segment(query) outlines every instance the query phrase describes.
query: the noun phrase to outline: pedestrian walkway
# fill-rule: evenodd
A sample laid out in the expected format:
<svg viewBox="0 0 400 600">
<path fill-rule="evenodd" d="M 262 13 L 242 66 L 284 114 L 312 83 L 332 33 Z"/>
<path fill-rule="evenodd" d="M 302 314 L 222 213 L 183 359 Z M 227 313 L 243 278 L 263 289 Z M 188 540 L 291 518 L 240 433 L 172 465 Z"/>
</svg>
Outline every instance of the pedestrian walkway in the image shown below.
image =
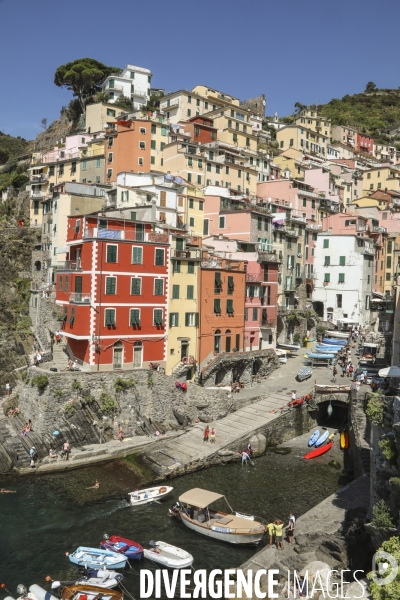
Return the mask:
<svg viewBox="0 0 400 600">
<path fill-rule="evenodd" d="M 203 442 L 204 423 L 199 423 L 178 438 L 147 454 L 146 458 L 150 461 L 152 469 L 156 471 L 160 476 L 166 476 L 176 469 L 180 470 L 193 464 L 198 464 L 199 461 L 207 461 L 219 452 L 226 450 L 235 443 L 239 444 L 242 439 L 248 439 L 258 430 L 281 415 L 281 410 L 290 400 L 290 392 L 275 392 L 230 414 L 222 419 L 208 423 L 210 429 L 215 426 L 216 432 L 216 443 Z"/>
</svg>

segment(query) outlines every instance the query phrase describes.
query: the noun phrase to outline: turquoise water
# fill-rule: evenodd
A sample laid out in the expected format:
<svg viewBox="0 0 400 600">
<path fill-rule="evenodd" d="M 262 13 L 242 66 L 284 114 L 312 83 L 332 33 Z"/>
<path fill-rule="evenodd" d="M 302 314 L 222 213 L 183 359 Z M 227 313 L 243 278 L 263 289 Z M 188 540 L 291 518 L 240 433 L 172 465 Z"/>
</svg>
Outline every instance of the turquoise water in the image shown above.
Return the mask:
<svg viewBox="0 0 400 600">
<path fill-rule="evenodd" d="M 262 547 L 239 547 L 212 540 L 189 530 L 180 522 L 168 516 L 168 509 L 181 493 L 194 487 L 201 487 L 225 494 L 234 510 L 256 515 L 267 520 L 281 518 L 286 521 L 291 510 L 298 517 L 345 484 L 339 472 L 328 465 L 326 461 L 303 461 L 295 449 L 292 454 L 280 455 L 270 452 L 255 461 L 255 466 L 242 467 L 237 463 L 211 468 L 170 481 L 175 490 L 163 503 L 131 508 L 125 496 L 137 486 L 137 476 L 122 462 L 110 463 L 64 473 L 42 476 L 36 475 L 20 478 L 0 476 L 0 487 L 17 490 L 16 494 L 0 494 L 1 543 L 0 548 L 0 582 L 4 582 L 13 597 L 17 585 L 22 582 L 27 586 L 35 583 L 48 588 L 44 578 L 49 575 L 54 579 L 73 580 L 78 572 L 65 555 L 81 545 L 98 547 L 104 533 L 119 535 L 132 539 L 147 547 L 149 540 L 161 540 L 184 548 L 194 555 L 194 568 L 230 568 L 239 566 Z M 125 571 L 124 583 L 127 589 L 138 598 L 139 580 L 138 572 L 140 568 L 154 568 L 153 564 L 144 560 Z M 101 484 L 98 490 L 86 488 L 94 484 L 97 478 Z M 0 599 L 8 594 L 0 592 Z"/>
</svg>

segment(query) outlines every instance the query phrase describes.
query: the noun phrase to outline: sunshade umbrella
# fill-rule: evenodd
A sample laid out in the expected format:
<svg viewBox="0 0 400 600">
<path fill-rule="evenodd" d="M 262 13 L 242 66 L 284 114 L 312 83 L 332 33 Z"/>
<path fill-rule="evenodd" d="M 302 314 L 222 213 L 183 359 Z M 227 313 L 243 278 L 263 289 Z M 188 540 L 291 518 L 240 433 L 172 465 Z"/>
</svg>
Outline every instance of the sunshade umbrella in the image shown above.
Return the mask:
<svg viewBox="0 0 400 600">
<path fill-rule="evenodd" d="M 378 374 L 379 374 L 380 377 L 387 377 L 400 378 L 400 367 L 396 366 L 390 366 L 390 367 L 379 370 Z"/>
</svg>

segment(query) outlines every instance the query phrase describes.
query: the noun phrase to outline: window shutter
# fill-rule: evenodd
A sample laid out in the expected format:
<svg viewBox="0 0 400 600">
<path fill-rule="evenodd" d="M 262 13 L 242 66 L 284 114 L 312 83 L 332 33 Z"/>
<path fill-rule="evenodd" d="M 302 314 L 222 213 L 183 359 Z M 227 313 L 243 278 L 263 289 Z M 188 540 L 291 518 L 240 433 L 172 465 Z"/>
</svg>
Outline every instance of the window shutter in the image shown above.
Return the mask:
<svg viewBox="0 0 400 600">
<path fill-rule="evenodd" d="M 231 295 L 233 294 L 234 288 L 234 280 L 233 276 L 228 276 L 228 294 Z"/>
<path fill-rule="evenodd" d="M 179 314 L 177 313 L 170 313 L 170 316 L 169 321 L 170 327 L 174 327 L 172 326 L 178 327 L 179 323 Z"/>
<path fill-rule="evenodd" d="M 82 276 L 76 276 L 75 279 L 75 293 L 82 293 Z"/>
<path fill-rule="evenodd" d="M 228 299 L 227 302 L 227 313 L 229 314 L 233 314 L 234 311 L 233 306 L 233 301 L 232 299 Z"/>
<path fill-rule="evenodd" d="M 250 286 L 249 287 L 249 297 L 254 297 L 254 286 L 252 285 Z"/>
<path fill-rule="evenodd" d="M 330 273 L 325 273 L 324 276 L 324 282 L 330 282 Z"/>
<path fill-rule="evenodd" d="M 164 282 L 163 279 L 155 279 L 155 284 L 154 295 L 163 295 L 163 286 Z"/>
<path fill-rule="evenodd" d="M 193 299 L 194 297 L 194 286 L 192 285 L 188 285 L 187 288 L 187 299 Z"/>
<path fill-rule="evenodd" d="M 107 277 L 106 280 L 106 294 L 114 295 L 116 292 L 116 278 L 114 277 Z"/>
<path fill-rule="evenodd" d="M 138 309 L 131 309 L 130 314 L 130 324 L 133 326 L 140 326 L 140 314 Z"/>
<path fill-rule="evenodd" d="M 199 314 L 197 311 L 195 314 L 195 327 L 198 327 L 199 325 Z"/>
<path fill-rule="evenodd" d="M 137 278 L 133 278 L 131 281 L 131 294 L 134 295 L 140 295 L 141 293 L 141 279 Z"/>
<path fill-rule="evenodd" d="M 329 266 L 330 264 L 330 256 L 325 256 L 324 262 L 325 266 Z"/>
<path fill-rule="evenodd" d="M 71 309 L 71 313 L 69 321 L 70 324 L 73 324 L 75 319 L 75 307 L 72 307 Z"/>
<path fill-rule="evenodd" d="M 219 314 L 221 311 L 220 303 L 220 299 L 214 299 L 214 313 Z"/>
<path fill-rule="evenodd" d="M 133 247 L 133 249 L 132 260 L 133 264 L 142 264 L 142 248 L 140 247 Z"/>
<path fill-rule="evenodd" d="M 189 326 L 190 318 L 190 313 L 185 313 L 185 326 Z"/>
<path fill-rule="evenodd" d="M 183 249 L 183 240 L 182 238 L 178 238 L 177 240 L 176 238 L 176 249 L 180 251 L 184 250 Z"/>
<path fill-rule="evenodd" d="M 158 326 L 162 326 L 163 324 L 163 318 L 162 311 L 161 309 L 157 309 L 155 310 L 154 311 L 154 324 Z"/>
<path fill-rule="evenodd" d="M 337 282 L 342 283 L 346 282 L 345 281 L 345 274 L 343 273 L 339 273 L 339 281 Z"/>
<path fill-rule="evenodd" d="M 164 250 L 162 249 L 156 249 L 155 262 L 155 264 L 159 266 L 163 266 L 164 264 Z"/>
<path fill-rule="evenodd" d="M 68 306 L 66 305 L 64 305 L 63 309 L 63 313 L 62 320 L 65 321 L 67 320 L 68 312 Z"/>
<path fill-rule="evenodd" d="M 107 326 L 111 326 L 115 325 L 115 313 L 114 309 L 106 309 L 105 314 L 105 325 Z"/>
<path fill-rule="evenodd" d="M 345 266 L 345 256 L 340 256 L 340 266 Z"/>
<path fill-rule="evenodd" d="M 175 299 L 179 299 L 179 285 L 173 285 L 173 291 L 172 298 Z"/>
<path fill-rule="evenodd" d="M 107 261 L 105 262 L 112 263 L 116 263 L 117 261 L 117 246 L 113 245 L 108 245 L 107 248 Z"/>
</svg>

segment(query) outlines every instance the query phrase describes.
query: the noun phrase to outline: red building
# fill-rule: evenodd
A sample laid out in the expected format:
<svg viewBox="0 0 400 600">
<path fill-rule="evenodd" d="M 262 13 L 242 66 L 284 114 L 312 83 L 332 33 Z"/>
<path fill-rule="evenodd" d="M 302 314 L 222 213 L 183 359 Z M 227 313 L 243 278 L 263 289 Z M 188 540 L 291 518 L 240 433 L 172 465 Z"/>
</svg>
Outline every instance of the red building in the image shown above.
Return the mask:
<svg viewBox="0 0 400 600">
<path fill-rule="evenodd" d="M 180 122 L 180 125 L 182 125 L 185 131 L 190 133 L 191 138 L 191 142 L 198 142 L 202 144 L 213 142 L 217 140 L 217 129 L 213 127 L 213 119 L 209 118 L 205 116 L 196 116 L 186 121 Z"/>
<path fill-rule="evenodd" d="M 141 368 L 154 361 L 164 366 L 166 358 L 166 329 L 169 255 L 170 245 L 168 235 L 152 233 L 152 224 L 96 215 L 92 216 L 74 216 L 68 218 L 67 244 L 69 260 L 57 266 L 56 300 L 63 310 L 63 333 L 67 339 L 70 356 L 76 358 L 88 371 Z"/>
<path fill-rule="evenodd" d="M 357 148 L 359 151 L 370 154 L 373 154 L 374 138 L 371 137 L 360 133 L 357 133 L 357 141 L 356 139 Z"/>
</svg>

